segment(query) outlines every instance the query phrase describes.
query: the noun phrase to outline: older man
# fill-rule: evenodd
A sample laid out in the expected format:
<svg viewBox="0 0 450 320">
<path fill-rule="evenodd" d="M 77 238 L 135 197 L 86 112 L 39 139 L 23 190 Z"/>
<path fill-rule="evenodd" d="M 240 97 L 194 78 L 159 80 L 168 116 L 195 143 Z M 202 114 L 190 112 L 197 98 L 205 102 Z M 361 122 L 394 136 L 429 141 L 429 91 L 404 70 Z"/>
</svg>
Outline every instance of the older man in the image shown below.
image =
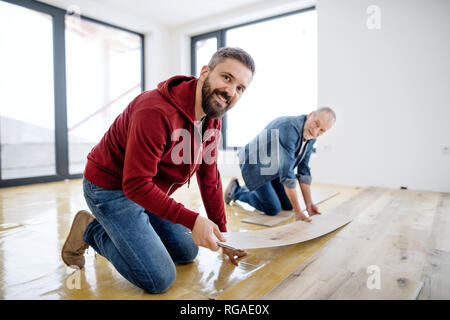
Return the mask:
<svg viewBox="0 0 450 320">
<path fill-rule="evenodd" d="M 268 215 L 276 215 L 282 210 L 295 210 L 296 220 L 312 221 L 303 212 L 297 197 L 296 184 L 298 180 L 309 217 L 321 213 L 313 203 L 311 197 L 310 185 L 312 180 L 309 165 L 310 158 L 316 139 L 332 127 L 336 120 L 336 116 L 333 110 L 327 107 L 323 107 L 306 115 L 281 117 L 274 120 L 253 140 L 239 152 L 240 166 L 242 175 L 247 187 L 241 187 L 235 177 L 225 189 L 224 200 L 228 205 L 234 200 L 239 200 L 248 204 Z M 297 167 L 297 174 L 293 171 Z"/>
</svg>

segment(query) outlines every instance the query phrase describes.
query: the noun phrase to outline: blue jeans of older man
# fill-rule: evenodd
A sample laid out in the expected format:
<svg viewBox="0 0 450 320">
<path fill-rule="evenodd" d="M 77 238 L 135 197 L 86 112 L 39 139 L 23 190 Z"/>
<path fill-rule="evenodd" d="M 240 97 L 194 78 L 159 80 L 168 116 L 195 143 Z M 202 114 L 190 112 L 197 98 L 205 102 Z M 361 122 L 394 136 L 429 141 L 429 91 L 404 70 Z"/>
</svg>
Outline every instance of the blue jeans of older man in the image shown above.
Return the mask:
<svg viewBox="0 0 450 320">
<path fill-rule="evenodd" d="M 191 262 L 197 255 L 199 248 L 194 242 L 186 227 L 160 218 L 145 209 L 126 197 L 121 190 L 106 190 L 91 183 L 87 179 L 83 179 L 83 185 L 84 195 L 88 206 L 96 219 L 89 224 L 84 234 L 84 241 L 90 245 L 97 252 L 111 262 L 118 272 L 130 282 L 149 293 L 162 293 L 170 287 L 176 278 L 176 269 L 175 264 L 185 264 Z"/>
<path fill-rule="evenodd" d="M 232 197 L 234 200 L 238 200 L 247 203 L 258 210 L 263 212 L 268 215 L 277 215 L 282 210 L 292 210 L 293 208 L 291 203 L 284 189 L 284 186 L 279 181 L 278 177 L 252 191 L 245 187 L 239 187 L 234 190 Z"/>
</svg>

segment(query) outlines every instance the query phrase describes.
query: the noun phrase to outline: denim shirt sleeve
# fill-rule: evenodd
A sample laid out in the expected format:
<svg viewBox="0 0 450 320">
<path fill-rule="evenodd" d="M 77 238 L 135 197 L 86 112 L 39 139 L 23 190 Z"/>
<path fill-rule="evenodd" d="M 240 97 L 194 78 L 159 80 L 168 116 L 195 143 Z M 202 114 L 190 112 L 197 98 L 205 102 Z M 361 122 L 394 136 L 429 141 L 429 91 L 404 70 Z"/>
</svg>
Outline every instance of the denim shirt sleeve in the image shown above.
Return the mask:
<svg viewBox="0 0 450 320">
<path fill-rule="evenodd" d="M 280 182 L 284 185 L 289 188 L 296 188 L 297 178 L 294 172 L 295 156 L 296 146 L 299 136 L 294 126 L 289 123 L 291 122 L 287 122 L 280 127 L 279 139 L 280 143 L 279 154 L 280 152 L 280 163 L 279 172 Z"/>
<path fill-rule="evenodd" d="M 307 150 L 305 155 L 302 160 L 297 167 L 297 172 L 296 176 L 299 181 L 300 182 L 304 184 L 311 184 L 312 180 L 309 164 L 310 157 L 312 153 L 313 149 L 313 146 L 316 140 L 315 139 L 310 142 L 310 143 Z"/>
</svg>

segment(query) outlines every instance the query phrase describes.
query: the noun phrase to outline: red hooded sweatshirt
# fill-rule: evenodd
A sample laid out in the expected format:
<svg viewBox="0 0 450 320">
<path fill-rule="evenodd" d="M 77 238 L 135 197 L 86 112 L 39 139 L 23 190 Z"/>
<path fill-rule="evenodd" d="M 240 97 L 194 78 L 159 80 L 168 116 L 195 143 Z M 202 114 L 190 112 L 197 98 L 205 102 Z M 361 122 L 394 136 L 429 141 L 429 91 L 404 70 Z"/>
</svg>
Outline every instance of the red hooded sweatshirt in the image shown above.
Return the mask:
<svg viewBox="0 0 450 320">
<path fill-rule="evenodd" d="M 219 228 L 222 232 L 226 232 L 226 222 L 222 186 L 217 166 L 217 152 L 220 134 L 221 120 L 206 117 L 203 126 L 203 142 L 200 138 L 200 134 L 193 134 L 198 130 L 195 120 L 195 98 L 197 79 L 193 77 L 177 76 L 159 84 L 157 89 L 144 92 L 136 97 L 116 119 L 100 141 L 87 156 L 88 160 L 83 176 L 92 183 L 104 189 L 121 189 L 128 198 L 159 217 L 183 225 L 192 230 L 198 213 L 188 209 L 170 197 L 173 192 L 190 180 L 191 176 L 196 173 L 201 196 L 208 216 Z M 204 161 L 203 156 L 208 151 L 215 161 Z M 182 134 L 186 139 L 180 138 L 180 132 L 190 134 L 190 138 Z"/>
</svg>

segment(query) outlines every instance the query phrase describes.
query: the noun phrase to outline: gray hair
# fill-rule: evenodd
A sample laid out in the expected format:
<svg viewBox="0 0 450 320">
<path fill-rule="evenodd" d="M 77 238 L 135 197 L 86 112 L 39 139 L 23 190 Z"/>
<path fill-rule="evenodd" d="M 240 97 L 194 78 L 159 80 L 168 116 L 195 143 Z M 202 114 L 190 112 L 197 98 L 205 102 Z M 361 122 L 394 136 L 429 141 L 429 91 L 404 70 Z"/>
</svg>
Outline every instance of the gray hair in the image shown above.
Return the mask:
<svg viewBox="0 0 450 320">
<path fill-rule="evenodd" d="M 314 115 L 317 116 L 320 114 L 325 113 L 327 113 L 330 121 L 332 120 L 334 124 L 335 120 L 336 122 L 336 115 L 334 111 L 329 107 L 321 107 L 314 111 Z"/>
<path fill-rule="evenodd" d="M 228 58 L 234 59 L 240 62 L 246 66 L 252 73 L 252 76 L 255 72 L 255 64 L 253 59 L 247 52 L 240 48 L 236 47 L 224 47 L 215 52 L 208 64 L 209 69 L 212 71 L 219 63 Z"/>
</svg>

